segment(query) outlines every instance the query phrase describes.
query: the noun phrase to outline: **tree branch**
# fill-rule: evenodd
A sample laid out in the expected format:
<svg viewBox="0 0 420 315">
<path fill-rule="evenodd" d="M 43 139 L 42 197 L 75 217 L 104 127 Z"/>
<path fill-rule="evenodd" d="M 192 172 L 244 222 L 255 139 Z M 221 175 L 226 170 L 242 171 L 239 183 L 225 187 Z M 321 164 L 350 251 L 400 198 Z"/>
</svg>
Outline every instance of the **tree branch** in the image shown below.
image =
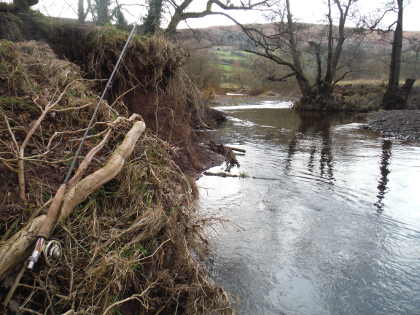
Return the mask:
<svg viewBox="0 0 420 315">
<path fill-rule="evenodd" d="M 33 219 L 22 229 L 0 246 L 0 280 L 4 278 L 8 271 L 26 258 L 30 247 L 33 243 L 37 235 L 41 232 L 48 237 L 55 225 L 56 221 L 61 222 L 70 216 L 75 207 L 88 198 L 88 196 L 112 179 L 121 171 L 127 159 L 132 153 L 139 138 L 143 133 L 145 129 L 145 125 L 143 121 L 135 121 L 122 142 L 115 150 L 107 162 L 104 166 L 73 185 L 64 195 L 63 201 L 60 211 L 48 211 L 48 215 L 42 215 Z M 137 119 L 138 115 L 131 117 L 131 121 Z M 62 189 L 58 192 L 62 193 Z M 57 215 L 57 220 L 54 219 Z M 60 200 L 58 195 L 58 201 Z"/>
</svg>

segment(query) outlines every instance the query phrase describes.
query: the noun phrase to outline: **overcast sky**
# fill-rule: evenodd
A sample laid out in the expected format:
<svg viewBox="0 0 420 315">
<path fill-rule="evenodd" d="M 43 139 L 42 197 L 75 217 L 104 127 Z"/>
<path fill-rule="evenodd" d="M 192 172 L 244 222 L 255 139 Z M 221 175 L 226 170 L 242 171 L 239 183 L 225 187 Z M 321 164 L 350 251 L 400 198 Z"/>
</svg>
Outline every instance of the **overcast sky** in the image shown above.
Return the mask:
<svg viewBox="0 0 420 315">
<path fill-rule="evenodd" d="M 314 23 L 322 23 L 325 16 L 325 0 L 291 0 L 292 8 L 294 16 L 301 22 Z M 64 0 L 60 1 L 52 0 L 40 0 L 38 5 L 35 7 L 45 14 L 53 16 L 64 17 L 76 17 L 77 7 L 77 0 Z M 405 10 L 404 23 L 404 29 L 408 31 L 420 31 L 420 0 L 409 0 Z M 221 16 L 210 16 L 202 19 L 192 19 L 188 21 L 188 25 L 193 28 L 205 27 L 219 25 L 230 25 L 233 23 L 226 18 Z M 231 13 L 241 23 L 263 23 L 265 20 L 260 13 L 245 11 Z M 374 14 L 385 0 L 359 0 L 360 11 L 364 14 Z M 129 21 L 133 22 L 137 16 L 144 16 L 144 10 L 137 6 L 128 6 L 126 12 L 126 16 Z M 196 0 L 193 10 L 202 10 L 205 6 L 206 0 Z M 120 0 L 120 3 L 131 4 L 141 3 L 144 1 L 134 0 Z M 388 16 L 388 22 L 394 19 L 392 16 Z M 179 27 L 187 27 L 184 24 Z"/>
</svg>

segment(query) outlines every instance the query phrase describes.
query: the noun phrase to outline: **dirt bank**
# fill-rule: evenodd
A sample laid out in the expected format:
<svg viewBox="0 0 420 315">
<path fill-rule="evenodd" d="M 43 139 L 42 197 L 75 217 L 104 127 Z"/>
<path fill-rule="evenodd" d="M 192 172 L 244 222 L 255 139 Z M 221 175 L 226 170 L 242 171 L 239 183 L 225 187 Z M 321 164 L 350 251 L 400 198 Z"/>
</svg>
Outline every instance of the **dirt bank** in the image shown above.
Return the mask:
<svg viewBox="0 0 420 315">
<path fill-rule="evenodd" d="M 110 312 L 125 314 L 175 314 L 230 313 L 229 302 L 223 290 L 213 283 L 198 258 L 205 253 L 206 242 L 200 230 L 208 221 L 196 214 L 193 204 L 197 191 L 194 181 L 186 175 L 184 166 L 196 170 L 206 165 L 201 159 L 209 159 L 204 148 L 198 147 L 198 138 L 194 131 L 203 122 L 202 107 L 188 78 L 182 75 L 182 50 L 160 38 L 135 38 L 107 101 L 100 104 L 97 119 L 81 152 L 83 157 L 97 150 L 84 172 L 87 176 L 80 175 L 81 181 L 101 170 L 118 149 L 133 125 L 128 119 L 133 111 L 142 115 L 148 129 L 133 146 L 133 150 L 118 174 L 76 205 L 67 216 L 59 220 L 51 236 L 62 244 L 58 259 L 41 256 L 34 272 L 25 271 L 23 264 L 31 250 L 40 230 L 38 222 L 44 222 L 48 206 L 61 183 L 93 111 L 104 83 L 102 79 L 108 77 L 127 35 L 109 28 L 84 31 L 64 24 L 47 38 L 50 45 L 38 42 L 13 42 L 0 40 L 0 208 L 0 314 L 31 313 L 67 313 L 99 314 Z M 75 37 L 61 36 L 67 32 L 85 36 L 83 42 L 85 55 L 81 55 Z M 26 37 L 33 38 L 24 29 L 16 28 Z M 12 247 L 24 242 L 19 253 Z M 15 282 L 20 270 L 24 271 L 22 278 Z"/>
<path fill-rule="evenodd" d="M 385 136 L 390 137 L 394 137 L 399 139 L 408 140 L 420 140 L 420 110 L 394 110 L 392 111 L 382 111 L 370 113 L 367 117 L 368 121 L 368 128 L 375 131 L 379 132 Z"/>
</svg>

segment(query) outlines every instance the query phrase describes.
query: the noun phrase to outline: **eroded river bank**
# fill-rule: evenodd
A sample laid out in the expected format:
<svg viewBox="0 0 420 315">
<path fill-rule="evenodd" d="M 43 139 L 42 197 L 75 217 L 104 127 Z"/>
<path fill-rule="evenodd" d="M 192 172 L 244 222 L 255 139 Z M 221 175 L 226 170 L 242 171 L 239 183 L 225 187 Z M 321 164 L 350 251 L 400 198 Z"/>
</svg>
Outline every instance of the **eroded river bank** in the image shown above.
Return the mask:
<svg viewBox="0 0 420 315">
<path fill-rule="evenodd" d="M 276 101 L 263 101 L 250 104 L 218 107 L 227 114 L 229 119 L 223 128 L 214 132 L 218 141 L 247 150 L 247 155 L 238 157 L 241 168 L 235 172 L 257 177 L 276 178 L 269 181 L 260 179 L 203 177 L 198 181 L 201 194 L 200 204 L 203 213 L 227 218 L 231 222 L 210 231 L 213 254 L 208 264 L 216 280 L 238 298 L 237 307 L 239 314 L 300 314 L 304 315 L 329 314 L 420 314 L 420 279 L 417 272 L 420 268 L 420 196 L 416 185 L 420 177 L 419 144 L 389 139 L 366 129 L 354 115 L 334 115 L 326 117 L 314 114 L 299 115 L 288 108 L 290 104 Z"/>
</svg>

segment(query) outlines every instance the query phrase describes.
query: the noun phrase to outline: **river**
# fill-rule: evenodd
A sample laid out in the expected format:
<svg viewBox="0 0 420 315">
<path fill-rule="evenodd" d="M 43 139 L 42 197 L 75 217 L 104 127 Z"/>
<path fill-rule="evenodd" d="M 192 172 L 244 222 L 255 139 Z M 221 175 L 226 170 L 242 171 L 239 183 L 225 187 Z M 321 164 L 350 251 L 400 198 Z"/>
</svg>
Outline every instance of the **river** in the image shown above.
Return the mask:
<svg viewBox="0 0 420 315">
<path fill-rule="evenodd" d="M 207 215 L 222 217 L 230 221 L 209 230 L 212 252 L 207 265 L 216 282 L 222 286 L 236 299 L 235 306 L 238 314 L 335 315 L 342 314 L 420 314 L 420 145 L 387 139 L 364 129 L 357 118 L 344 115 L 323 116 L 312 114 L 301 115 L 290 110 L 287 102 L 267 101 L 254 104 L 218 107 L 230 116 L 222 128 L 214 132 L 218 141 L 244 149 L 247 155 L 238 157 L 241 167 L 231 172 L 260 178 L 224 178 L 204 176 L 199 180 L 201 211 Z"/>
</svg>

